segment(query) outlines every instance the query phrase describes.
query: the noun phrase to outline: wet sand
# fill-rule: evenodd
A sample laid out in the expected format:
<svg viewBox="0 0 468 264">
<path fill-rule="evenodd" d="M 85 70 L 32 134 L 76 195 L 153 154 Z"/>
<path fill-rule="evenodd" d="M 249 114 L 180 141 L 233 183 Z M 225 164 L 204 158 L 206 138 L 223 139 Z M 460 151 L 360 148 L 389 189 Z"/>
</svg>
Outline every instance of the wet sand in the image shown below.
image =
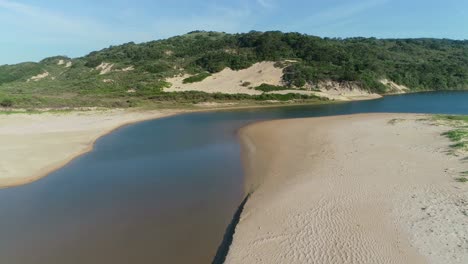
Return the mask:
<svg viewBox="0 0 468 264">
<path fill-rule="evenodd" d="M 468 231 L 466 214 L 468 210 L 468 185 L 454 181 L 461 171 L 467 171 L 467 166 L 457 157 L 446 154 L 450 141 L 440 135 L 449 127 L 435 126 L 420 120 L 426 116 L 395 114 L 367 114 L 359 115 L 273 121 L 251 125 L 241 131 L 246 171 L 246 192 L 253 192 L 244 208 L 225 263 L 468 263 Z"/>
</svg>

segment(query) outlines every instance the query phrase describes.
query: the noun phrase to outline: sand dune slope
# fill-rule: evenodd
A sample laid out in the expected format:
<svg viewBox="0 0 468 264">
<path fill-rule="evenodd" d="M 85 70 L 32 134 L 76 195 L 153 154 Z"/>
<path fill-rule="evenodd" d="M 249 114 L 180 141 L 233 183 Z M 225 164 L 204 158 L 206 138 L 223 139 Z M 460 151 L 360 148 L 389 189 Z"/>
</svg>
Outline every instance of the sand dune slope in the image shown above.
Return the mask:
<svg viewBox="0 0 468 264">
<path fill-rule="evenodd" d="M 263 62 L 257 63 L 248 68 L 236 71 L 227 68 L 206 78 L 202 82 L 188 83 L 183 83 L 184 79 L 191 75 L 178 76 L 167 79 L 167 82 L 171 83 L 171 87 L 163 89 L 167 92 L 198 91 L 209 93 L 242 94 L 259 95 L 264 92 L 253 89 L 262 84 L 268 84 L 278 86 L 283 86 L 283 69 L 275 66 L 275 62 L 267 61 Z M 320 90 L 308 90 L 294 89 L 266 92 L 273 94 L 285 94 L 292 93 L 317 96 L 333 100 L 344 101 L 374 99 L 381 98 L 382 96 L 368 91 L 355 83 L 331 81 L 330 80 L 317 83 L 315 88 Z"/>
<path fill-rule="evenodd" d="M 199 82 L 184 84 L 182 81 L 190 75 L 174 77 L 167 80 L 172 86 L 164 90 L 168 92 L 187 91 L 200 91 L 210 93 L 215 93 L 217 92 L 229 94 L 237 94 L 241 93 L 245 94 L 256 95 L 263 93 L 249 87 L 255 87 L 265 83 L 273 85 L 281 85 L 282 83 L 283 70 L 274 66 L 275 62 L 260 62 L 246 69 L 235 71 L 228 68 L 207 78 L 201 82 Z M 248 82 L 248 87 L 243 85 Z"/>
<path fill-rule="evenodd" d="M 443 152 L 450 143 L 439 135 L 445 128 L 432 126 L 416 121 L 419 116 L 375 114 L 266 122 L 248 127 L 242 131 L 247 172 L 246 191 L 255 190 L 244 209 L 226 263 L 442 263 L 468 263 L 468 230 L 463 212 L 468 209 L 468 186 L 454 181 L 455 174 L 465 170 L 459 159 Z M 395 117 L 407 120 L 392 125 L 387 122 Z"/>
</svg>

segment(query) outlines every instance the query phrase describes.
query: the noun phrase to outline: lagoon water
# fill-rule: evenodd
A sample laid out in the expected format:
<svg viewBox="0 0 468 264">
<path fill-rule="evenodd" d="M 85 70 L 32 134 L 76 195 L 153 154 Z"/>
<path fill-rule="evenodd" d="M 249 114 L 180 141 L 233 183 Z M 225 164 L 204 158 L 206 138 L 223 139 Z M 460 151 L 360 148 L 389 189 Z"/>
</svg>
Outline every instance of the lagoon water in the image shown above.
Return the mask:
<svg viewBox="0 0 468 264">
<path fill-rule="evenodd" d="M 468 114 L 468 92 L 443 92 L 389 96 L 379 100 L 310 106 L 301 106 L 198 113 L 187 114 L 140 123 L 122 128 L 98 140 L 92 152 L 74 160 L 70 164 L 39 181 L 25 186 L 0 190 L 0 263 L 11 264 L 61 264 L 194 263 L 210 263 L 223 238 L 224 232 L 243 196 L 243 176 L 239 146 L 236 135 L 238 129 L 252 122 L 264 120 L 373 112 L 392 112 Z"/>
</svg>

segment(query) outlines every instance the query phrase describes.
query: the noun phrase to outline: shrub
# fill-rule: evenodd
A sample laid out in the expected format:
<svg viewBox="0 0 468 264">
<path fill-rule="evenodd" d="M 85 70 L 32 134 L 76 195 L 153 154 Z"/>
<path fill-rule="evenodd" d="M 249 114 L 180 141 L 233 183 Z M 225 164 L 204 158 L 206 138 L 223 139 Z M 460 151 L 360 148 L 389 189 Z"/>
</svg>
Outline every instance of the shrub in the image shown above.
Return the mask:
<svg viewBox="0 0 468 264">
<path fill-rule="evenodd" d="M 263 83 L 263 84 L 259 85 L 261 86 L 255 87 L 255 90 L 257 90 L 265 92 L 275 91 L 286 90 L 290 89 L 291 88 L 281 86 L 277 86 Z"/>
<path fill-rule="evenodd" d="M 242 85 L 244 87 L 249 87 L 251 84 L 251 82 L 250 82 L 246 81 L 248 82 L 243 82 Z"/>
<path fill-rule="evenodd" d="M 94 68 L 98 66 L 102 63 L 102 60 L 101 60 L 97 58 L 90 58 L 86 61 L 85 66 L 90 68 Z"/>
<path fill-rule="evenodd" d="M 168 64 L 159 62 L 158 63 L 154 63 L 145 65 L 143 66 L 145 71 L 152 73 L 161 73 L 170 70 L 170 66 Z"/>
<path fill-rule="evenodd" d="M 468 182 L 468 178 L 464 177 L 459 177 L 455 179 L 457 182 L 463 182 L 461 183 Z"/>
<path fill-rule="evenodd" d="M 291 93 L 287 94 L 264 94 L 258 95 L 236 94 L 209 93 L 194 91 L 188 91 L 184 92 L 165 92 L 150 96 L 148 99 L 159 101 L 165 101 L 188 102 L 193 103 L 211 101 L 224 101 L 247 100 L 258 101 L 275 100 L 279 101 L 300 100 L 322 100 L 318 97 L 300 94 L 295 94 Z"/>
<path fill-rule="evenodd" d="M 447 137 L 451 140 L 456 142 L 461 140 L 468 139 L 468 132 L 467 130 L 459 129 L 455 129 L 457 130 L 453 130 L 443 133 L 443 135 Z"/>
<path fill-rule="evenodd" d="M 284 67 L 283 73 L 284 73 L 283 77 L 283 81 L 289 86 L 303 87 L 307 83 L 313 82 L 317 79 L 316 72 L 316 71 L 313 67 L 305 65 L 298 63 L 299 64 L 294 64 L 285 68 Z"/>
<path fill-rule="evenodd" d="M 14 103 L 12 99 L 6 98 L 1 101 L 0 102 L 0 106 L 5 107 L 12 107 Z"/>
<path fill-rule="evenodd" d="M 196 75 L 195 75 L 184 79 L 183 82 L 184 84 L 191 83 L 200 82 L 207 78 L 208 77 L 212 75 L 209 73 L 201 73 Z"/>
</svg>

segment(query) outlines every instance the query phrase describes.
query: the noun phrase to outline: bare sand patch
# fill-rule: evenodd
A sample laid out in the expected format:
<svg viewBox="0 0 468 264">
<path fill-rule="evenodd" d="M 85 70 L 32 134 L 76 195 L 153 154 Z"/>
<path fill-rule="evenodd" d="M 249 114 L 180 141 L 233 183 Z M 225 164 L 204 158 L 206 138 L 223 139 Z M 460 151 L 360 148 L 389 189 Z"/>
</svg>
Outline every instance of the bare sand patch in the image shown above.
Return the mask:
<svg viewBox="0 0 468 264">
<path fill-rule="evenodd" d="M 100 75 L 103 75 L 111 72 L 113 67 L 114 67 L 114 64 L 110 63 L 103 62 L 95 68 L 96 70 L 100 71 Z"/>
<path fill-rule="evenodd" d="M 346 101 L 358 100 L 377 99 L 382 97 L 381 95 L 374 93 L 362 88 L 358 83 L 354 82 L 340 82 L 328 80 L 318 82 L 315 88 L 319 90 L 316 94 L 318 96 L 327 98 L 331 100 Z"/>
<path fill-rule="evenodd" d="M 168 92 L 183 91 L 201 91 L 209 93 L 243 94 L 257 95 L 263 92 L 248 88 L 258 86 L 264 83 L 274 85 L 282 85 L 282 69 L 274 66 L 275 62 L 261 62 L 255 64 L 249 68 L 237 71 L 227 68 L 220 72 L 211 75 L 201 82 L 199 82 L 184 84 L 182 81 L 190 75 L 179 76 L 167 79 L 167 81 L 173 85 L 169 88 L 163 89 Z M 247 82 L 251 84 L 247 86 L 242 85 Z"/>
<path fill-rule="evenodd" d="M 57 65 L 61 66 L 59 65 L 63 65 L 66 67 L 64 68 L 68 68 L 71 67 L 73 63 L 71 62 L 73 61 L 66 61 L 62 59 L 60 59 L 57 64 Z"/>
<path fill-rule="evenodd" d="M 407 87 L 403 85 L 400 85 L 390 80 L 386 79 L 382 79 L 380 82 L 385 85 L 390 89 L 390 93 L 401 94 L 401 93 L 405 93 L 411 90 Z"/>
<path fill-rule="evenodd" d="M 132 71 L 134 70 L 134 66 L 129 66 L 127 67 L 122 69 L 121 71 L 125 72 Z"/>
<path fill-rule="evenodd" d="M 143 112 L 119 110 L 111 110 L 107 111 L 97 111 L 75 112 L 59 114 L 46 113 L 38 114 L 22 114 L 0 115 L 0 158 L 0 188 L 8 187 L 25 184 L 39 179 L 54 170 L 64 165 L 77 156 L 91 150 L 96 139 L 123 125 L 140 121 L 167 116 L 175 113 L 175 111 L 149 111 Z"/>
<path fill-rule="evenodd" d="M 450 142 L 440 134 L 448 127 L 435 126 L 419 121 L 420 115 L 379 114 L 360 115 L 274 121 L 256 124 L 243 129 L 241 133 L 246 171 L 246 192 L 254 191 L 247 202 L 236 230 L 226 263 L 468 263 L 468 231 L 465 212 L 468 208 L 468 185 L 454 181 L 455 174 L 467 170 L 460 158 L 445 154 Z M 388 122 L 394 119 L 402 122 Z"/>
<path fill-rule="evenodd" d="M 50 75 L 49 72 L 46 71 L 46 72 L 39 74 L 28 79 L 27 82 L 34 81 L 39 81 L 49 76 Z"/>
</svg>

